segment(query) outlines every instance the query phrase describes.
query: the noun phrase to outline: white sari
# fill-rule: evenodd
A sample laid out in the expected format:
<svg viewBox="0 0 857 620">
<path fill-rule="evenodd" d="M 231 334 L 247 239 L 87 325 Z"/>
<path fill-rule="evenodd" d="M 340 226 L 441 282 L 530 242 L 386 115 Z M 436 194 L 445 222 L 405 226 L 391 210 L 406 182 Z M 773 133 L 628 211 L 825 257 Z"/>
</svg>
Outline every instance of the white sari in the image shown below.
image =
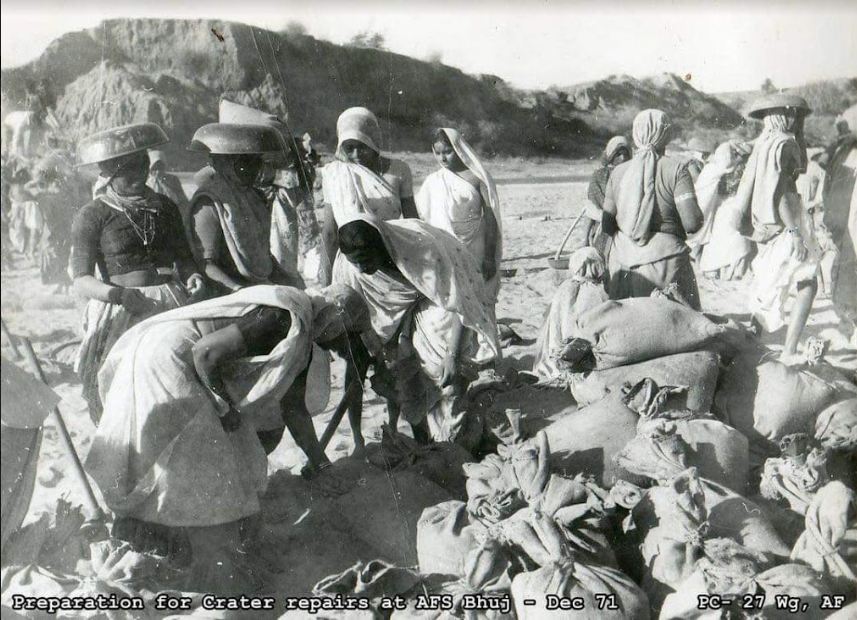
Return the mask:
<svg viewBox="0 0 857 620">
<path fill-rule="evenodd" d="M 485 231 L 483 199 L 480 188 L 444 167 L 427 176 L 416 196 L 417 209 L 421 219 L 436 227 L 455 235 L 473 255 L 480 269 L 485 256 Z M 456 154 L 479 181 L 479 185 L 485 188 L 489 203 L 487 207 L 492 209 L 498 230 L 495 258 L 498 271 L 487 283 L 488 292 L 495 302 L 500 287 L 499 267 L 502 256 L 502 217 L 496 184 L 473 150 L 456 129 L 443 128 Z"/>
<path fill-rule="evenodd" d="M 453 315 L 457 315 L 465 329 L 459 358 L 466 363 L 480 363 L 499 358 L 500 352 L 490 301 L 486 294 L 484 282 L 471 255 L 455 237 L 424 222 L 414 219 L 380 222 L 363 214 L 350 219 L 365 221 L 379 230 L 389 253 L 402 276 L 398 278 L 381 271 L 370 274 L 362 273 L 344 257 L 335 264 L 333 282 L 347 285 L 361 293 L 368 304 L 376 343 L 367 343 L 372 354 L 388 356 L 386 362 L 394 367 L 401 397 L 402 417 L 409 422 L 418 423 L 428 414 L 432 437 L 439 441 L 454 439 L 463 424 L 464 412 L 456 409 L 448 389 L 440 388 L 443 360 L 447 353 Z"/>
<path fill-rule="evenodd" d="M 313 311 L 309 296 L 293 288 L 268 285 L 245 288 L 234 294 L 179 308 L 150 318 L 127 331 L 113 347 L 99 374 L 99 386 L 105 410 L 86 461 L 86 469 L 100 488 L 108 507 L 117 514 L 168 526 L 209 526 L 230 522 L 259 512 L 259 498 L 266 485 L 267 459 L 255 432 L 282 426 L 278 403 L 309 362 Z M 243 418 L 237 431 L 227 433 L 219 422 L 228 405 L 200 381 L 194 368 L 192 347 L 203 335 L 196 321 L 239 317 L 259 306 L 271 306 L 289 311 L 293 321 L 288 335 L 267 355 L 234 360 L 223 372 L 224 385 Z"/>
</svg>

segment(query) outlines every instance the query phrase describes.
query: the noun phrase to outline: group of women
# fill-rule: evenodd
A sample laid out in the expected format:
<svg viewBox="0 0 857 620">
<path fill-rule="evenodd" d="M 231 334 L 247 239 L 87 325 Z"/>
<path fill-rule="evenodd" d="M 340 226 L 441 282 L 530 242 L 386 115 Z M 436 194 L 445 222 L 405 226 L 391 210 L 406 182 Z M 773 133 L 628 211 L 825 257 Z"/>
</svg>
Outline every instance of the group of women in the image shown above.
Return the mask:
<svg viewBox="0 0 857 620">
<path fill-rule="evenodd" d="M 415 195 L 409 166 L 382 154 L 379 123 L 368 109 L 351 107 L 338 118 L 336 159 L 323 168 L 324 210 L 322 236 L 325 252 L 318 290 L 306 291 L 299 273 L 282 267 L 276 202 L 282 191 L 261 191 L 257 182 L 266 166 L 274 179 L 308 175 L 293 171 L 303 160 L 295 142 L 287 143 L 274 118 L 251 124 L 219 122 L 198 129 L 189 148 L 208 154 L 209 164 L 195 175 L 196 189 L 184 218 L 170 199 L 148 188 L 149 150 L 168 141 L 158 125 L 140 124 L 103 131 L 80 144 L 80 162 L 100 167 L 93 200 L 77 213 L 72 232 L 71 269 L 76 289 L 89 299 L 78 368 L 97 429 L 86 465 L 116 517 L 115 535 L 167 552 L 178 542 L 189 543 L 195 585 L 247 589 L 233 560 L 240 545 L 251 545 L 266 475 L 266 458 L 288 430 L 307 457 L 306 476 L 322 476 L 330 465 L 309 416 L 327 406 L 330 350 L 347 361 L 343 407 L 347 407 L 356 451 L 362 451 L 361 417 L 364 382 L 370 372 L 373 389 L 387 400 L 391 429 L 403 418 L 421 441 L 464 441 L 467 421 L 462 397 L 479 368 L 500 358 L 495 314 L 502 254 L 502 220 L 496 186 L 474 151 L 454 128 L 440 128 L 431 138 L 438 166 Z M 701 306 L 691 258 L 705 262 L 708 248 L 720 245 L 720 213 L 751 222 L 758 251 L 750 306 L 761 327 L 775 330 L 783 320 L 784 299 L 794 287 L 797 297 L 786 341 L 786 355 L 793 354 L 815 292 L 815 263 L 808 252 L 794 180 L 802 165 L 801 124 L 808 111 L 805 102 L 780 97 L 759 103 L 753 111 L 765 125 L 741 173 L 735 146 L 719 148 L 695 181 L 686 164 L 664 152 L 673 132 L 666 113 L 643 110 L 633 122 L 633 147 L 624 137 L 611 140 L 590 190 L 591 243 L 571 255 L 572 277 L 557 292 L 537 348 L 536 373 L 554 374 L 550 352 L 568 333 L 574 314 L 607 300 L 641 296 L 669 287 L 693 309 Z M 284 192 L 291 207 L 302 197 Z M 711 258 L 712 271 L 728 267 Z"/>
<path fill-rule="evenodd" d="M 787 328 L 781 362 L 799 362 L 798 345 L 817 291 L 819 266 L 824 250 L 808 210 L 822 207 L 823 228 L 834 255 L 832 294 L 834 307 L 853 340 L 857 318 L 855 253 L 854 198 L 857 138 L 847 125 L 825 155 L 828 179 L 813 204 L 804 204 L 796 181 L 807 169 L 807 151 L 803 136 L 803 121 L 811 111 L 804 99 L 789 94 L 774 94 L 755 101 L 748 114 L 762 122 L 762 134 L 751 144 L 733 140 L 719 145 L 701 167 L 698 156 L 687 162 L 665 153 L 665 147 L 673 136 L 666 114 L 650 109 L 637 114 L 632 127 L 634 150 L 622 135 L 610 139 L 590 184 L 585 212 L 591 221 L 588 247 L 570 255 L 569 279 L 560 286 L 548 313 L 537 344 L 534 372 L 547 378 L 559 372 L 550 355 L 571 332 L 576 316 L 608 298 L 619 299 L 644 295 L 669 287 L 692 308 L 701 309 L 693 261 L 706 277 L 736 279 L 752 268 L 748 304 L 753 324 L 758 332 Z M 695 151 L 712 150 L 697 143 Z"/>
<path fill-rule="evenodd" d="M 147 151 L 168 142 L 165 133 L 155 124 L 138 124 L 101 131 L 80 143 L 79 162 L 100 168 L 92 200 L 77 212 L 72 231 L 71 270 L 76 290 L 88 299 L 78 365 L 96 431 L 85 465 L 115 516 L 114 535 L 141 547 L 190 559 L 191 587 L 246 592 L 248 585 L 237 551 L 252 544 L 267 474 L 266 455 L 278 446 L 286 428 L 307 457 L 306 476 L 323 476 L 330 465 L 310 418 L 328 404 L 330 350 L 347 361 L 345 398 L 358 451 L 364 446 L 360 426 L 363 381 L 373 367 L 373 386 L 388 399 L 392 428 L 401 416 L 422 440 L 455 440 L 465 424 L 461 398 L 476 366 L 499 357 L 494 315 L 501 244 L 499 206 L 495 184 L 465 141 L 452 129 L 439 130 L 432 146 L 441 167 L 414 197 L 408 165 L 381 155 L 378 120 L 365 108 L 351 108 L 339 117 L 337 159 L 324 168 L 325 219 L 324 237 L 330 260 L 321 275 L 323 289 L 304 291 L 303 282 L 280 268 L 272 252 L 276 218 L 270 196 L 256 186 L 266 160 L 287 167 L 292 149 L 269 124 L 214 123 L 198 129 L 189 148 L 208 154 L 209 164 L 196 175 L 196 189 L 185 216 L 170 199 L 147 186 L 150 167 Z"/>
</svg>

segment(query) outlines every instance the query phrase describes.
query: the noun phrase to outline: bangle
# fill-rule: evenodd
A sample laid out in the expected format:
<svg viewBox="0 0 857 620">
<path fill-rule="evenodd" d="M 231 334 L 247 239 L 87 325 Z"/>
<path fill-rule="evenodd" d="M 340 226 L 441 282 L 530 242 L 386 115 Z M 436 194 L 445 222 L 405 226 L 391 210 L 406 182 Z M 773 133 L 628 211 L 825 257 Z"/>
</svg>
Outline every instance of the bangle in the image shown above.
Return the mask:
<svg viewBox="0 0 857 620">
<path fill-rule="evenodd" d="M 109 303 L 116 304 L 121 304 L 123 295 L 125 288 L 118 286 L 113 286 L 108 292 L 107 296 Z"/>
<path fill-rule="evenodd" d="M 800 235 L 800 231 L 799 227 L 789 227 L 784 230 L 789 234 L 796 235 Z"/>
</svg>

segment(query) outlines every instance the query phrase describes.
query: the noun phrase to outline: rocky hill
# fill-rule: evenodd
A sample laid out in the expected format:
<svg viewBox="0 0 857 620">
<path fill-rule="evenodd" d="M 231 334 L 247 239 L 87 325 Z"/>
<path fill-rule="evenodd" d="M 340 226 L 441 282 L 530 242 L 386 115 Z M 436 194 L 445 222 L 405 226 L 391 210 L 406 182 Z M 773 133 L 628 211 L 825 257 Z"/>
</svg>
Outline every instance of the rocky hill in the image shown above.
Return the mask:
<svg viewBox="0 0 857 620">
<path fill-rule="evenodd" d="M 67 34 L 53 42 L 39 58 L 23 66 L 2 71 L 3 113 L 23 106 L 27 84 L 42 83 L 68 142 L 108 126 L 147 120 L 161 123 L 174 139 L 168 149 L 175 167 L 192 167 L 200 162 L 184 150 L 197 126 L 216 120 L 217 104 L 222 97 L 261 108 L 287 118 L 294 132 L 310 131 L 317 140 L 330 145 L 335 141 L 335 118 L 346 106 L 363 105 L 377 112 L 384 132 L 384 146 L 391 150 L 427 150 L 431 129 L 443 125 L 456 126 L 486 154 L 592 156 L 612 133 L 628 132 L 634 115 L 642 108 L 657 107 L 667 111 L 684 135 L 704 133 L 722 135 L 741 124 L 741 115 L 721 100 L 697 91 L 685 80 L 670 73 L 644 79 L 616 75 L 600 81 L 543 91 L 520 91 L 496 76 L 472 76 L 438 62 L 426 62 L 382 50 L 338 45 L 301 34 L 278 33 L 235 23 L 206 20 L 119 19 L 106 21 L 93 29 Z"/>
<path fill-rule="evenodd" d="M 717 99 L 695 89 L 689 82 L 674 74 L 666 73 L 647 78 L 639 79 L 625 75 L 613 75 L 602 80 L 563 87 L 554 87 L 548 90 L 545 96 L 562 116 L 582 120 L 591 126 L 597 126 L 615 133 L 623 132 L 630 126 L 634 116 L 642 109 L 655 108 L 664 110 L 683 134 L 698 128 L 720 130 L 731 129 L 741 125 L 742 117 L 736 110 Z"/>
</svg>

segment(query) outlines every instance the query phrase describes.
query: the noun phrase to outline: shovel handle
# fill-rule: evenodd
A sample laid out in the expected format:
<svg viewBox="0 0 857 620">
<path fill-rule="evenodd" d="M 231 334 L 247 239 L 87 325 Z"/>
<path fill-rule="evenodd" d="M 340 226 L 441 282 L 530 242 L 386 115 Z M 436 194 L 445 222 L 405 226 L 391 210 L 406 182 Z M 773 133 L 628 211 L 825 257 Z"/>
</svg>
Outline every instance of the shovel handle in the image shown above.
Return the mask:
<svg viewBox="0 0 857 620">
<path fill-rule="evenodd" d="M 105 516 L 96 498 L 90 482 L 86 474 L 59 408 L 55 406 L 52 413 L 60 438 L 73 465 L 73 470 L 84 491 L 85 504 L 93 516 L 94 520 L 101 521 L 105 520 Z M 25 359 L 38 379 L 47 385 L 48 383 L 31 343 L 27 338 L 21 337 L 20 340 L 23 346 Z"/>
</svg>

